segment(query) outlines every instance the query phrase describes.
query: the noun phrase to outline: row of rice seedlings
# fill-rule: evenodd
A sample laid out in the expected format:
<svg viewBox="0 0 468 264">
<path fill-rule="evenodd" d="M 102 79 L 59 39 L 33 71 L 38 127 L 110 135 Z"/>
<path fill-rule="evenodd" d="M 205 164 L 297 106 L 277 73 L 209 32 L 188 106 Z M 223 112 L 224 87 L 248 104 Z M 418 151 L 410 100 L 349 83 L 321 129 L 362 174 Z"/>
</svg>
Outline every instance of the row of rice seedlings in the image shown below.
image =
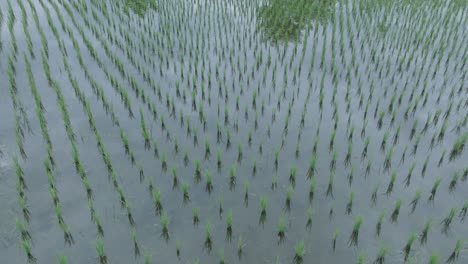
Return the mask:
<svg viewBox="0 0 468 264">
<path fill-rule="evenodd" d="M 46 37 L 44 32 L 41 27 L 39 21 L 39 17 L 38 17 L 36 9 L 33 3 L 32 4 L 32 0 L 28 0 L 29 6 L 31 9 L 34 21 L 35 26 L 36 24 L 36 29 L 39 33 L 40 39 L 41 37 L 42 49 L 43 49 L 46 56 L 47 57 L 49 57 L 49 48 L 47 40 L 47 37 Z"/>
<path fill-rule="evenodd" d="M 65 221 L 63 217 L 62 211 L 62 207 L 58 196 L 58 192 L 55 186 L 55 182 L 53 174 L 53 168 L 51 165 L 50 161 L 47 157 L 44 161 L 44 167 L 47 175 L 49 186 L 49 192 L 54 205 L 55 212 L 58 222 L 59 226 L 63 232 L 64 236 L 64 240 L 66 245 L 70 246 L 74 244 L 74 240 L 69 228 Z"/>
<path fill-rule="evenodd" d="M 31 65 L 28 58 L 27 58 L 26 54 L 23 54 L 25 63 L 26 71 L 28 77 L 30 89 L 35 101 L 36 109 L 36 113 L 41 129 L 42 135 L 47 145 L 48 154 L 48 158 L 53 168 L 55 166 L 55 162 L 52 154 L 52 142 L 49 135 L 47 126 L 47 122 L 44 116 L 43 111 L 45 110 L 40 96 L 36 87 L 35 80 L 31 69 Z M 44 68 L 47 69 L 49 68 Z"/>
<path fill-rule="evenodd" d="M 34 52 L 32 40 L 28 29 L 27 15 L 25 7 L 22 1 L 20 0 L 18 2 L 18 3 L 20 7 L 22 15 L 22 19 L 23 31 L 26 37 L 26 41 L 31 58 L 35 59 L 35 54 Z"/>
<path fill-rule="evenodd" d="M 27 189 L 26 181 L 25 181 L 23 169 L 22 169 L 16 156 L 13 159 L 15 166 L 16 175 L 17 179 L 16 184 L 16 188 L 19 194 L 18 203 L 22 212 L 24 221 L 16 218 L 16 227 L 19 232 L 21 236 L 21 243 L 26 254 L 28 263 L 35 263 L 36 259 L 32 252 L 32 245 L 31 236 L 28 230 L 28 225 L 30 218 L 30 214 L 29 210 L 27 206 L 27 199 L 25 193 Z"/>
</svg>

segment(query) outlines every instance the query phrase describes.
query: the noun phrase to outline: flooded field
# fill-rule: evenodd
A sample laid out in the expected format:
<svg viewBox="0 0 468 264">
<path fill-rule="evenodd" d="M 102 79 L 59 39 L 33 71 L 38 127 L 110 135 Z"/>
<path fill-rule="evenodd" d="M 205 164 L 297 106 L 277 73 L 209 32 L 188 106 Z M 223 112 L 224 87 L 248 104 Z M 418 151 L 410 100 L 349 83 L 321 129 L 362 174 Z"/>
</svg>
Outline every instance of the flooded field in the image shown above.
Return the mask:
<svg viewBox="0 0 468 264">
<path fill-rule="evenodd" d="M 362 263 L 468 263 L 468 153 L 465 146 L 468 141 L 467 27 L 468 5 L 464 0 L 396 1 L 364 0 L 227 0 L 0 0 L 0 208 L 0 263 Z"/>
</svg>

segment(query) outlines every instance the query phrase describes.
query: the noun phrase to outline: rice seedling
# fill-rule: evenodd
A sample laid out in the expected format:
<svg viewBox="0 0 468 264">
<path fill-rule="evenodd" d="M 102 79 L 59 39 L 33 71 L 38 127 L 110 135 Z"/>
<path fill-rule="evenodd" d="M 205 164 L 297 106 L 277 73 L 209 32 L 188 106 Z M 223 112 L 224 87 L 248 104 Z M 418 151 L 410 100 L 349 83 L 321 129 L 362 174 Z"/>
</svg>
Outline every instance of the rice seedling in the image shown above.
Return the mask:
<svg viewBox="0 0 468 264">
<path fill-rule="evenodd" d="M 363 222 L 363 217 L 359 215 L 355 217 L 354 222 L 353 230 L 348 241 L 348 245 L 351 246 L 358 246 L 358 242 L 359 232 L 361 226 Z"/>
<path fill-rule="evenodd" d="M 194 176 L 195 180 L 196 183 L 200 182 L 201 178 L 201 165 L 200 160 L 196 159 L 194 162 L 195 168 L 195 172 Z"/>
<path fill-rule="evenodd" d="M 212 176 L 210 170 L 207 170 L 205 174 L 206 184 L 205 190 L 206 190 L 210 195 L 213 189 Z"/>
<path fill-rule="evenodd" d="M 309 160 L 309 166 L 307 174 L 307 178 L 310 179 L 314 176 L 316 169 L 316 164 L 317 158 L 316 154 L 313 154 Z M 314 146 L 315 148 L 315 145 Z"/>
<path fill-rule="evenodd" d="M 222 156 L 221 151 L 218 147 L 217 154 L 217 165 L 218 171 L 219 171 L 222 165 Z"/>
<path fill-rule="evenodd" d="M 408 258 L 411 251 L 411 248 L 416 238 L 416 233 L 412 232 L 408 238 L 404 248 L 403 249 L 404 258 L 405 264 L 408 260 Z"/>
<path fill-rule="evenodd" d="M 329 216 L 329 220 L 332 220 L 334 216 L 335 212 L 335 207 L 334 203 L 331 203 L 328 215 Z"/>
<path fill-rule="evenodd" d="M 462 240 L 457 240 L 456 244 L 454 249 L 446 261 L 446 263 L 452 263 L 456 262 L 459 259 L 460 255 L 461 250 L 462 252 L 464 241 Z"/>
<path fill-rule="evenodd" d="M 381 245 L 378 252 L 377 257 L 373 263 L 377 264 L 381 264 L 385 263 L 385 260 L 389 250 L 389 247 L 386 245 Z"/>
<path fill-rule="evenodd" d="M 220 219 L 222 218 L 223 210 L 223 198 L 222 194 L 219 194 L 218 199 L 218 210 Z"/>
<path fill-rule="evenodd" d="M 212 238 L 212 233 L 211 235 L 212 230 L 212 226 L 210 222 L 208 221 L 205 226 L 205 232 L 204 249 L 205 249 L 209 252 L 207 253 L 211 253 L 213 241 Z"/>
<path fill-rule="evenodd" d="M 208 140 L 209 139 L 205 139 L 205 160 L 209 159 L 210 155 L 211 155 L 210 144 Z"/>
<path fill-rule="evenodd" d="M 453 146 L 452 145 L 452 149 L 450 152 L 449 160 L 451 161 L 460 156 L 464 149 L 464 147 L 468 140 L 468 132 L 466 132 L 457 138 Z"/>
<path fill-rule="evenodd" d="M 431 264 L 438 264 L 439 262 L 440 257 L 439 256 L 437 252 L 435 251 L 433 252 L 432 252 L 430 256 L 429 261 L 428 263 Z"/>
<path fill-rule="evenodd" d="M 431 189 L 430 195 L 428 199 L 428 201 L 433 202 L 435 198 L 435 197 L 438 187 L 440 184 L 442 180 L 440 177 L 438 178 L 437 178 L 433 184 L 432 188 Z"/>
<path fill-rule="evenodd" d="M 173 181 L 172 179 L 173 185 L 172 183 L 172 188 L 175 189 L 178 187 L 179 182 L 177 174 L 177 170 L 175 166 L 172 166 L 171 171 L 172 177 Z"/>
<path fill-rule="evenodd" d="M 189 201 L 190 201 L 188 190 L 188 184 L 184 182 L 182 185 L 183 199 L 184 204 L 188 202 Z"/>
<path fill-rule="evenodd" d="M 328 185 L 326 193 L 327 198 L 329 196 L 331 196 L 333 197 L 333 191 L 334 177 L 334 173 L 332 170 L 330 173 Z"/>
<path fill-rule="evenodd" d="M 236 168 L 235 164 L 232 164 L 230 168 L 229 175 L 229 187 L 230 191 L 233 191 L 235 189 L 236 181 Z"/>
<path fill-rule="evenodd" d="M 232 225 L 233 213 L 232 209 L 230 209 L 227 214 L 226 219 L 226 239 L 227 241 L 231 242 L 232 238 Z"/>
<path fill-rule="evenodd" d="M 454 172 L 450 181 L 449 186 L 449 191 L 452 192 L 454 191 L 459 180 L 460 176 L 459 172 L 455 171 L 457 172 Z"/>
<path fill-rule="evenodd" d="M 259 222 L 263 226 L 266 220 L 266 209 L 268 201 L 266 196 L 261 196 L 260 201 L 261 210 Z"/>
<path fill-rule="evenodd" d="M 286 211 L 290 211 L 291 207 L 291 198 L 294 190 L 292 184 L 291 186 L 290 184 L 286 190 L 286 194 L 285 209 Z"/>
<path fill-rule="evenodd" d="M 136 231 L 134 228 L 132 231 L 132 239 L 134 247 L 134 256 L 136 257 L 140 255 L 140 251 L 136 235 Z"/>
<path fill-rule="evenodd" d="M 364 264 L 366 260 L 367 256 L 364 252 L 362 252 L 358 254 L 357 263 L 358 264 Z"/>
<path fill-rule="evenodd" d="M 346 214 L 348 214 L 348 215 L 352 213 L 353 201 L 354 201 L 355 193 L 354 191 L 351 191 L 349 195 L 347 204 L 346 205 Z"/>
<path fill-rule="evenodd" d="M 99 239 L 96 242 L 96 250 L 98 254 L 99 260 L 99 261 L 101 264 L 105 264 L 108 263 L 107 258 L 107 256 L 105 252 L 104 245 L 103 241 Z"/>
<path fill-rule="evenodd" d="M 160 216 L 162 212 L 163 208 L 161 201 L 161 193 L 158 187 L 157 189 L 152 192 L 153 199 L 155 210 L 155 214 L 158 216 Z"/>
<path fill-rule="evenodd" d="M 384 211 L 382 212 L 381 212 L 378 218 L 376 226 L 376 233 L 377 237 L 380 237 L 382 226 L 383 220 L 385 216 L 386 212 Z"/>
<path fill-rule="evenodd" d="M 222 249 L 219 249 L 218 253 L 220 261 L 219 260 L 219 264 L 225 264 L 225 260 L 224 249 L 220 248 Z"/>
<path fill-rule="evenodd" d="M 162 153 L 161 158 L 161 167 L 164 172 L 167 170 L 167 162 L 165 153 Z"/>
<path fill-rule="evenodd" d="M 282 244 L 280 243 L 284 242 L 285 236 L 286 221 L 284 216 L 281 216 L 279 220 L 278 229 L 277 235 L 279 239 L 278 244 Z"/>
<path fill-rule="evenodd" d="M 297 171 L 297 169 L 294 165 L 290 170 L 289 181 L 292 186 L 295 186 L 295 182 Z"/>
<path fill-rule="evenodd" d="M 180 240 L 176 239 L 176 255 L 180 260 Z"/>
<path fill-rule="evenodd" d="M 60 264 L 67 264 L 68 262 L 66 255 L 63 253 L 59 253 L 57 254 L 58 262 Z"/>
<path fill-rule="evenodd" d="M 246 245 L 243 240 L 242 235 L 240 235 L 238 239 L 237 248 L 237 255 L 239 259 L 240 260 L 242 256 L 243 252 L 243 249 L 245 246 Z"/>
<path fill-rule="evenodd" d="M 305 254 L 305 245 L 303 240 L 301 240 L 301 241 L 297 243 L 294 249 L 295 250 L 294 263 L 301 263 L 303 262 L 303 258 Z"/>
<path fill-rule="evenodd" d="M 403 200 L 399 199 L 395 202 L 395 206 L 393 211 L 391 215 L 391 222 L 397 222 L 401 206 L 402 201 Z"/>
<path fill-rule="evenodd" d="M 249 196 L 249 192 L 250 184 L 247 178 L 244 183 L 244 203 L 245 207 L 248 207 Z"/>
<path fill-rule="evenodd" d="M 337 239 L 340 233 L 340 230 L 337 228 L 336 228 L 333 235 L 332 240 L 332 248 L 334 253 L 336 249 L 336 245 Z"/>
<path fill-rule="evenodd" d="M 468 208 L 468 201 L 465 201 L 462 208 L 461 209 L 459 215 L 461 222 L 464 222 L 465 219 L 467 214 Z"/>
<path fill-rule="evenodd" d="M 430 218 L 426 220 L 424 227 L 419 236 L 419 240 L 421 245 L 425 245 L 427 242 L 427 240 L 428 234 L 432 226 L 432 218 Z"/>
<path fill-rule="evenodd" d="M 387 187 L 386 194 L 387 196 L 391 194 L 393 191 L 394 184 L 396 179 L 396 175 L 397 173 L 396 169 L 393 169 L 392 172 L 390 181 Z"/>
<path fill-rule="evenodd" d="M 161 237 L 163 237 L 167 243 L 169 239 L 170 239 L 168 226 L 169 222 L 169 219 L 166 213 L 164 213 L 161 215 L 160 222 L 162 227 L 161 232 Z"/>
<path fill-rule="evenodd" d="M 452 221 L 455 216 L 458 209 L 456 207 L 452 207 L 450 211 L 444 218 L 441 222 L 442 226 L 443 224 L 442 232 L 445 234 L 447 234 L 450 229 Z"/>
</svg>

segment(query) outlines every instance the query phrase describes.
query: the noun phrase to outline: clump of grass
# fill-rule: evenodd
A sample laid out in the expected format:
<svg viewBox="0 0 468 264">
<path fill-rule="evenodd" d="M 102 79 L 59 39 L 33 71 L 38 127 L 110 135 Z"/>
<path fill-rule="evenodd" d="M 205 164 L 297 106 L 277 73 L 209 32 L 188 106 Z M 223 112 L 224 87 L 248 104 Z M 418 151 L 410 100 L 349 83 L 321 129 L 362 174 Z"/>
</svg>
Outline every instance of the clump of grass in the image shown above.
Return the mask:
<svg viewBox="0 0 468 264">
<path fill-rule="evenodd" d="M 212 238 L 212 226 L 210 222 L 208 221 L 205 226 L 205 234 L 204 249 L 207 249 L 208 253 L 211 253 L 213 241 Z"/>
<path fill-rule="evenodd" d="M 446 261 L 448 263 L 453 263 L 457 261 L 459 258 L 461 250 L 462 252 L 464 242 L 462 241 L 464 240 L 457 240 L 456 244 L 454 249 Z"/>
<path fill-rule="evenodd" d="M 405 263 L 407 262 L 411 249 L 412 245 L 416 239 L 416 235 L 413 231 L 408 238 L 408 239 L 406 243 L 404 248 L 403 249 L 404 259 Z"/>
<path fill-rule="evenodd" d="M 393 211 L 391 215 L 391 222 L 397 222 L 401 206 L 402 201 L 403 200 L 399 199 L 395 202 L 395 206 Z"/>
<path fill-rule="evenodd" d="M 266 209 L 268 201 L 266 196 L 262 196 L 260 199 L 261 211 L 259 223 L 263 225 L 266 220 Z"/>
<path fill-rule="evenodd" d="M 233 213 L 232 209 L 230 209 L 226 217 L 226 240 L 230 242 L 231 242 L 232 238 L 232 227 Z"/>
<path fill-rule="evenodd" d="M 361 226 L 363 222 L 363 217 L 359 215 L 355 218 L 354 223 L 353 230 L 351 234 L 348 242 L 349 246 L 358 246 L 358 241 L 359 231 Z"/>
<path fill-rule="evenodd" d="M 424 227 L 419 236 L 419 240 L 421 245 L 422 245 L 426 244 L 427 240 L 428 234 L 432 226 L 432 218 L 430 218 L 426 220 Z"/>
<path fill-rule="evenodd" d="M 305 254 L 305 245 L 303 240 L 296 244 L 295 249 L 294 263 L 301 263 L 303 262 L 303 258 Z"/>
</svg>

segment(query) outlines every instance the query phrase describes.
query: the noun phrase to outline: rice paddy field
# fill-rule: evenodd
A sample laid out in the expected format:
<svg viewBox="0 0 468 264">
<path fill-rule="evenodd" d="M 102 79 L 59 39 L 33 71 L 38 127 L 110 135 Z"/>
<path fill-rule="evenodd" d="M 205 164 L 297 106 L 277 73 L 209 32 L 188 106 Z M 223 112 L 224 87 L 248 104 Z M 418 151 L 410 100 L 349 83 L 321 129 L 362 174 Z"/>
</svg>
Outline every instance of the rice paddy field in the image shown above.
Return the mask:
<svg viewBox="0 0 468 264">
<path fill-rule="evenodd" d="M 0 263 L 358 263 L 468 263 L 468 151 L 468 84 L 467 80 L 468 4 L 466 0 L 393 1 L 375 0 L 76 0 L 0 0 Z"/>
</svg>

